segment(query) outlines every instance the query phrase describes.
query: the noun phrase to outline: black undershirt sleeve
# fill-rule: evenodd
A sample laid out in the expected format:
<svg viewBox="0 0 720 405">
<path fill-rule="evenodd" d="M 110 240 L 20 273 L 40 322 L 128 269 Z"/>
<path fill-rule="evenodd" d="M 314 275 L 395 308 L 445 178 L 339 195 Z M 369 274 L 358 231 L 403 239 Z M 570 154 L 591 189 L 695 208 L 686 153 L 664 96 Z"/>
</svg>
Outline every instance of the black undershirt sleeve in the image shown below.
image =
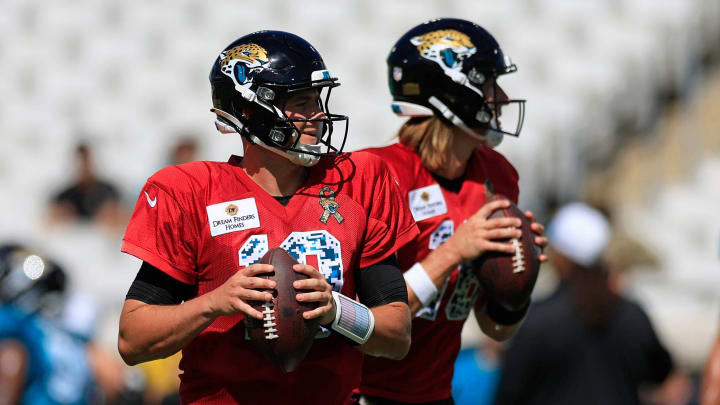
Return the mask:
<svg viewBox="0 0 720 405">
<path fill-rule="evenodd" d="M 394 302 L 401 302 L 408 303 L 408 296 L 405 281 L 397 259 L 394 254 L 375 264 L 359 270 L 356 274 L 356 280 L 357 292 L 360 302 L 364 304 L 370 308 L 387 304 Z"/>
<path fill-rule="evenodd" d="M 393 302 L 408 302 L 406 285 L 396 257 L 392 255 L 382 261 L 368 267 L 360 269 L 356 275 L 357 292 L 361 302 L 371 308 Z M 195 287 L 184 283 L 175 279 L 148 263 L 144 261 L 127 294 L 126 299 L 133 299 L 154 305 L 176 305 L 191 297 Z"/>
<path fill-rule="evenodd" d="M 138 273 L 127 294 L 126 299 L 132 299 L 153 305 L 176 305 L 192 297 L 195 287 L 191 285 L 186 284 L 175 279 L 147 262 L 143 262 Z"/>
</svg>

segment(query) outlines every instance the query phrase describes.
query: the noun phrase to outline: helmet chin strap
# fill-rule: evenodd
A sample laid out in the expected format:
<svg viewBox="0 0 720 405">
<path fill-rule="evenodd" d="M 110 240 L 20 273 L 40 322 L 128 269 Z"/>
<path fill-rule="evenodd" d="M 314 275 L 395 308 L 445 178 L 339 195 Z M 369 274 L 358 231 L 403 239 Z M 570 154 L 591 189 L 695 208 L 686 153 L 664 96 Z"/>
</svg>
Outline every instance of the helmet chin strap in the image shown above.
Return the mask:
<svg viewBox="0 0 720 405">
<path fill-rule="evenodd" d="M 463 123 L 462 125 L 454 124 L 457 126 L 470 136 L 483 142 L 485 146 L 490 148 L 494 148 L 501 144 L 504 138 L 504 134 L 497 130 L 497 126 L 495 123 L 495 119 L 493 119 L 491 123 L 489 128 L 486 128 L 483 135 L 479 135 L 476 130 L 474 130 L 468 127 Z"/>
<path fill-rule="evenodd" d="M 253 143 L 255 143 L 266 149 L 283 157 L 295 164 L 307 167 L 313 166 L 319 162 L 320 156 L 309 153 L 285 150 L 268 145 L 256 136 L 250 134 L 249 137 Z M 234 124 L 230 125 L 217 119 L 215 122 L 216 129 L 222 134 L 236 133 L 244 127 L 242 123 L 237 118 L 226 112 L 218 109 L 212 108 L 212 112 Z M 317 153 L 321 153 L 322 146 L 318 144 L 314 145 L 300 144 L 295 147 L 302 151 Z"/>
<path fill-rule="evenodd" d="M 498 130 L 497 122 L 495 118 L 491 118 L 490 127 L 485 130 L 484 139 L 485 145 L 491 148 L 495 148 L 502 142 L 504 138 L 504 134 Z"/>
<path fill-rule="evenodd" d="M 443 103 L 433 95 L 428 100 L 430 104 L 437 108 L 445 118 L 449 120 L 452 124 L 458 127 L 470 136 L 483 142 L 485 146 L 492 148 L 497 147 L 502 141 L 504 137 L 503 133 L 497 130 L 497 122 L 495 118 L 492 118 L 489 124 L 489 128 L 486 128 L 484 135 L 479 135 L 476 130 L 469 127 Z"/>
<path fill-rule="evenodd" d="M 285 150 L 268 145 L 254 135 L 250 135 L 251 140 L 255 143 L 264 148 L 291 161 L 292 163 L 306 167 L 311 167 L 318 163 L 321 157 L 319 156 L 307 153 Z M 295 148 L 315 153 L 321 153 L 321 145 L 312 145 L 300 144 Z"/>
<path fill-rule="evenodd" d="M 215 122 L 216 129 L 222 134 L 239 133 L 243 130 L 244 126 L 237 118 L 230 114 L 222 110 L 214 108 L 211 108 L 210 111 L 215 114 L 220 118 L 224 119 L 228 122 L 224 122 L 218 119 Z"/>
</svg>

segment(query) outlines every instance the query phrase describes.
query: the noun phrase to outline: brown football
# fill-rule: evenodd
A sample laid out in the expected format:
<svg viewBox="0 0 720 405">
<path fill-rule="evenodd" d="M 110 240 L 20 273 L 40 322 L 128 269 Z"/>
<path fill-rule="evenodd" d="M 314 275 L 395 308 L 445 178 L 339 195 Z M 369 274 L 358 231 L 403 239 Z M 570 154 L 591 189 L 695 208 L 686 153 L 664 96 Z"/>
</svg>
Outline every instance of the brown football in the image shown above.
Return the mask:
<svg viewBox="0 0 720 405">
<path fill-rule="evenodd" d="M 315 335 L 319 327 L 319 319 L 304 320 L 302 313 L 316 308 L 317 303 L 302 303 L 296 300 L 296 294 L 303 291 L 294 289 L 293 282 L 308 277 L 293 270 L 292 265 L 299 263 L 282 248 L 275 248 L 269 250 L 261 259 L 259 263 L 274 265 L 274 272 L 260 276 L 275 280 L 277 285 L 271 302 L 252 301 L 248 303 L 264 315 L 263 321 L 246 315 L 245 322 L 248 334 L 258 350 L 280 368 L 283 372 L 290 372 L 296 369 L 308 353 L 313 343 Z"/>
<path fill-rule="evenodd" d="M 510 207 L 494 211 L 488 218 L 513 217 L 520 218 L 522 222 L 521 229 L 522 234 L 521 238 L 498 240 L 499 241 L 506 242 L 510 241 L 515 247 L 514 254 L 490 251 L 486 252 L 472 262 L 472 268 L 485 291 L 507 310 L 519 310 L 527 303 L 536 281 L 540 265 L 539 257 L 540 249 L 534 242 L 535 234 L 531 228 L 531 223 L 519 208 L 510 201 Z M 486 204 L 495 200 L 508 198 L 496 193 L 487 199 Z"/>
</svg>

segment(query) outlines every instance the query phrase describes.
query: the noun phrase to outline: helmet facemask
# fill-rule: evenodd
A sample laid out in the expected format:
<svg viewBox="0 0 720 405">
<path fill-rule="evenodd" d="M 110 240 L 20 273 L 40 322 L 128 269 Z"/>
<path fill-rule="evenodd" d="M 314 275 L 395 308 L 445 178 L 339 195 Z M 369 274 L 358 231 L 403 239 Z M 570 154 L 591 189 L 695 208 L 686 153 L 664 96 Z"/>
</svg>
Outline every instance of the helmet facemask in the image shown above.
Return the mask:
<svg viewBox="0 0 720 405">
<path fill-rule="evenodd" d="M 517 71 L 515 64 L 509 64 L 507 69 L 498 74 L 491 73 L 493 80 L 489 91 L 483 91 L 482 86 L 485 82 L 484 75 L 473 68 L 468 75 L 471 88 L 482 97 L 480 109 L 475 112 L 474 120 L 470 120 L 475 135 L 477 138 L 477 129 L 484 130 L 482 137 L 488 147 L 496 147 L 501 143 L 505 135 L 518 137 L 522 129 L 524 120 L 526 99 L 512 99 L 508 98 L 498 84 L 498 79 L 500 75 Z"/>
<path fill-rule="evenodd" d="M 347 123 L 349 117 L 331 113 L 328 106 L 331 92 L 333 88 L 340 85 L 334 81 L 329 84 L 320 83 L 313 87 L 305 88 L 287 89 L 280 105 L 276 108 L 277 116 L 275 124 L 268 133 L 268 140 L 262 140 L 257 137 L 255 142 L 285 156 L 294 163 L 305 166 L 311 166 L 317 163 L 320 157 L 327 156 L 333 156 L 341 153 L 344 148 L 348 128 Z M 295 94 L 315 88 L 318 93 L 318 113 L 306 118 L 295 117 L 291 118 L 285 113 L 288 111 L 287 102 Z M 316 135 L 317 141 L 313 144 L 301 143 L 301 137 L 306 125 L 318 125 Z M 343 136 L 333 145 L 333 136 L 338 122 L 344 122 Z"/>
<path fill-rule="evenodd" d="M 497 83 L 497 76 L 492 73 L 482 74 L 474 74 L 475 83 L 470 80 L 455 84 L 456 88 L 451 91 L 438 91 L 437 96 L 433 95 L 428 98 L 428 102 L 439 114 L 429 109 L 419 113 L 405 114 L 397 111 L 408 111 L 408 103 L 403 103 L 402 108 L 396 108 L 400 103 L 394 103 L 393 109 L 400 115 L 406 115 L 419 116 L 436 114 L 474 138 L 483 141 L 486 146 L 493 148 L 499 145 L 506 135 L 518 137 L 524 121 L 525 107 L 526 100 L 506 98 L 498 101 L 497 96 L 504 93 Z M 483 89 L 486 80 L 485 77 L 492 77 L 493 82 L 488 91 Z M 412 106 L 419 111 L 419 106 Z M 460 98 L 464 102 L 457 102 Z"/>
</svg>

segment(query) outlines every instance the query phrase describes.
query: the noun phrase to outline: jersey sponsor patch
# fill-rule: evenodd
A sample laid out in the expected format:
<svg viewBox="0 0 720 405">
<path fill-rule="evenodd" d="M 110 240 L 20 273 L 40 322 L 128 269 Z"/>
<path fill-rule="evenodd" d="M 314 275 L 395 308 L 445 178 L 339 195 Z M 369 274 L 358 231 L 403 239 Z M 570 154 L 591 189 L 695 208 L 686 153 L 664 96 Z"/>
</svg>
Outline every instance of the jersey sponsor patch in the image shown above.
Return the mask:
<svg viewBox="0 0 720 405">
<path fill-rule="evenodd" d="M 256 203 L 254 198 L 247 198 L 247 199 L 224 202 L 212 205 L 206 207 L 211 234 L 213 237 L 232 232 L 247 230 L 260 227 L 260 223 Z"/>
<path fill-rule="evenodd" d="M 447 213 L 447 206 L 441 190 L 439 184 L 435 184 L 409 191 L 409 203 L 411 212 L 413 217 L 416 222 L 429 218 Z"/>
</svg>

